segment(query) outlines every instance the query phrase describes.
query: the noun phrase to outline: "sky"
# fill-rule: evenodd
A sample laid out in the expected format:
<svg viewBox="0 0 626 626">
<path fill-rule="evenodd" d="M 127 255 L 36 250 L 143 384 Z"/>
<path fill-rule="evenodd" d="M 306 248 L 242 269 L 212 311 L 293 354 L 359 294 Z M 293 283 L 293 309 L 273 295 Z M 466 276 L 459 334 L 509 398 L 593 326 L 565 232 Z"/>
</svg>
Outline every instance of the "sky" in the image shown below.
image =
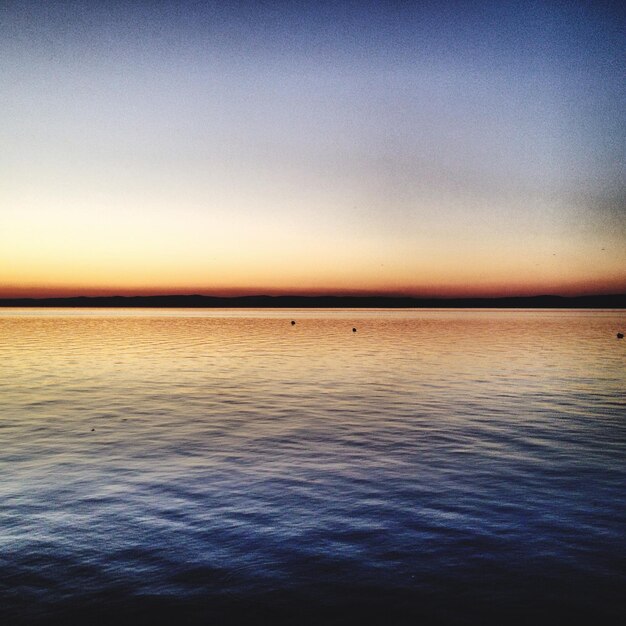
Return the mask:
<svg viewBox="0 0 626 626">
<path fill-rule="evenodd" d="M 626 293 L 625 95 L 626 16 L 620 2 L 291 2 L 4 2 L 0 10 L 0 297 L 22 296 L 187 293 L 220 294 L 380 293 L 432 296 Z"/>
</svg>

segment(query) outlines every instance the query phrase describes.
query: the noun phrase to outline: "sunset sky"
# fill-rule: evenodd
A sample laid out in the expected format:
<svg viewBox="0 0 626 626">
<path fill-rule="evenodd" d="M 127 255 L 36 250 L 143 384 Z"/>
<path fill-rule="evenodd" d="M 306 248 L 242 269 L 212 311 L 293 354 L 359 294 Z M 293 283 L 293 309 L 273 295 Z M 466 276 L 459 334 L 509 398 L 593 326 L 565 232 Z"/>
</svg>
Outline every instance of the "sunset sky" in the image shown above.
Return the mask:
<svg viewBox="0 0 626 626">
<path fill-rule="evenodd" d="M 257 3 L 149 2 L 8 2 L 0 6 L 0 296 L 181 293 L 389 293 L 423 295 L 498 295 L 611 293 L 626 292 L 625 104 L 625 14 L 619 3 L 539 2 L 344 2 Z"/>
</svg>

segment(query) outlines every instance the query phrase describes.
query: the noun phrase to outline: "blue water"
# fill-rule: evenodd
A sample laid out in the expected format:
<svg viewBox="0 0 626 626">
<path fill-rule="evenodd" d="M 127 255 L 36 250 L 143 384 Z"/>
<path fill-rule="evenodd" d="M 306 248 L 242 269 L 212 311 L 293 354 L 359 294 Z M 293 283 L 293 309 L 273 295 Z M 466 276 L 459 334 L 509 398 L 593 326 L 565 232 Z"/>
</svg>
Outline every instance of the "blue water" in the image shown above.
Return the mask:
<svg viewBox="0 0 626 626">
<path fill-rule="evenodd" d="M 339 624 L 598 623 L 621 623 L 626 614 L 626 344 L 615 336 L 626 327 L 626 314 L 617 311 L 111 310 L 0 309 L 0 624 Z"/>
</svg>

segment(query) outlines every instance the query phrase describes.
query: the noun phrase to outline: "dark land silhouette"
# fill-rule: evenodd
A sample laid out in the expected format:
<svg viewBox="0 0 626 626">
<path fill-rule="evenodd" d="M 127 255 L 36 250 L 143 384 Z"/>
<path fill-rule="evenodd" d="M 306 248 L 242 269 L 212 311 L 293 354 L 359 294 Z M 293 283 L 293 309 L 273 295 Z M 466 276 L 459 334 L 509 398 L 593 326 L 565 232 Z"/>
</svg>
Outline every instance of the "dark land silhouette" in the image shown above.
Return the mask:
<svg viewBox="0 0 626 626">
<path fill-rule="evenodd" d="M 274 296 L 262 295 L 229 297 L 194 295 L 112 296 L 41 298 L 10 298 L 0 299 L 0 307 L 76 307 L 199 308 L 381 308 L 575 308 L 622 309 L 626 308 L 626 294 L 613 294 L 573 297 L 546 295 L 527 297 L 467 298 L 424 298 L 397 296 L 300 296 L 288 295 Z"/>
</svg>

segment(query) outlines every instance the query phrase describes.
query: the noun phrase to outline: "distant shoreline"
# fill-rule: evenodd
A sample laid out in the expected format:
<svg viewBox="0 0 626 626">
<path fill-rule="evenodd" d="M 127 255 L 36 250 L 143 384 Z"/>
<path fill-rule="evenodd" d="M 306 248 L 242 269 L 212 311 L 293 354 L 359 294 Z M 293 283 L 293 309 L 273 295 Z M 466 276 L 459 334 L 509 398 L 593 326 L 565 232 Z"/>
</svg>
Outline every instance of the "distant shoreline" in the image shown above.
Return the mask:
<svg viewBox="0 0 626 626">
<path fill-rule="evenodd" d="M 543 308 L 626 309 L 626 293 L 606 295 L 569 297 L 549 295 L 526 297 L 466 298 L 423 298 L 388 296 L 270 296 L 265 295 L 228 297 L 193 295 L 64 297 L 60 298 L 10 298 L 0 299 L 0 307 L 68 307 L 77 308 L 92 307 L 115 308 L 389 308 Z"/>
</svg>

